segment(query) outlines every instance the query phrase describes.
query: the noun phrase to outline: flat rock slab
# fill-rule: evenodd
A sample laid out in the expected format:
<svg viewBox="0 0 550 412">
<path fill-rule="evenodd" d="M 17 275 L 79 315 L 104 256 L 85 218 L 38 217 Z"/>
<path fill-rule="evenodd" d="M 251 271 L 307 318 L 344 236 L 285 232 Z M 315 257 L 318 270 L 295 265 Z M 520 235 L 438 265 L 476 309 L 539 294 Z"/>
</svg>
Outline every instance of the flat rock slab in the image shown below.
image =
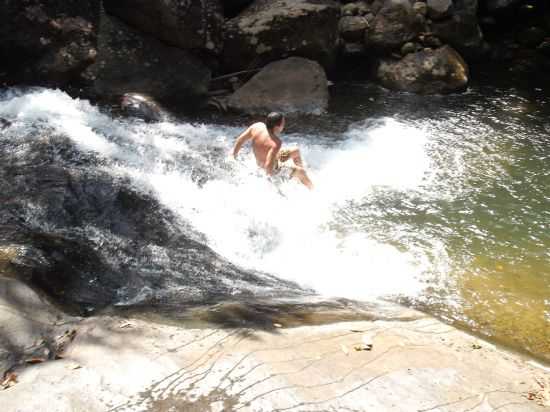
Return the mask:
<svg viewBox="0 0 550 412">
<path fill-rule="evenodd" d="M 539 403 L 545 401 L 537 382 L 550 382 L 550 372 L 528 361 L 426 316 L 420 315 L 399 321 L 377 320 L 291 328 L 279 324 L 271 331 L 259 331 L 255 329 L 187 329 L 113 317 L 89 318 L 81 323 L 75 339 L 63 359 L 31 366 L 21 371 L 16 385 L 0 393 L 2 411 L 36 411 L 40 410 L 57 411 L 344 411 L 543 411 L 536 399 L 528 400 L 530 391 L 539 397 Z"/>
</svg>

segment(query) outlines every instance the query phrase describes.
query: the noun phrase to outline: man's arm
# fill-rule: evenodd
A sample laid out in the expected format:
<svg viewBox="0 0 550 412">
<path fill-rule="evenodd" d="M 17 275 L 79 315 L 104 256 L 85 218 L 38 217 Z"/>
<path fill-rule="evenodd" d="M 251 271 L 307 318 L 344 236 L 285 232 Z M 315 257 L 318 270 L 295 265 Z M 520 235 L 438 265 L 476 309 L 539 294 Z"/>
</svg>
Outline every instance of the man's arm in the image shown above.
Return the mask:
<svg viewBox="0 0 550 412">
<path fill-rule="evenodd" d="M 272 176 L 274 172 L 276 161 L 277 163 L 277 155 L 279 151 L 281 146 L 277 145 L 270 148 L 266 157 L 266 161 L 264 167 L 266 172 L 268 176 Z"/>
<path fill-rule="evenodd" d="M 237 158 L 238 153 L 246 141 L 250 140 L 252 137 L 252 126 L 247 129 L 238 137 L 236 141 L 233 149 L 232 154 L 235 159 Z"/>
</svg>

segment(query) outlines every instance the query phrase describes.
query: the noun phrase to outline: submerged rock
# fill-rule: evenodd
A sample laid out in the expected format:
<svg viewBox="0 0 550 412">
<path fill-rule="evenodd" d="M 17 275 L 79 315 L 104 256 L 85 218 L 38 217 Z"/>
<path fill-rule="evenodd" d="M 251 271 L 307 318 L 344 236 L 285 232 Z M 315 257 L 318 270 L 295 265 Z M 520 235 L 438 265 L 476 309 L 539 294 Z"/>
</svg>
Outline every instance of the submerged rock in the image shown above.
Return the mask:
<svg viewBox="0 0 550 412">
<path fill-rule="evenodd" d="M 446 93 L 463 90 L 468 85 L 468 66 L 459 54 L 449 46 L 444 47 L 434 50 L 429 49 L 409 54 L 398 61 L 381 61 L 377 71 L 377 77 L 384 86 L 393 89 L 423 94 Z"/>
<path fill-rule="evenodd" d="M 267 63 L 291 56 L 299 56 L 315 60 L 327 68 L 334 66 L 339 38 L 338 26 L 340 11 L 339 4 L 331 0 L 257 0 L 236 17 L 227 21 L 225 27 L 224 66 L 227 71 L 234 71 L 261 67 Z"/>
<path fill-rule="evenodd" d="M 165 115 L 159 105 L 149 96 L 133 93 L 127 93 L 121 97 L 121 108 L 124 114 L 150 122 L 160 121 L 164 119 Z"/>
<path fill-rule="evenodd" d="M 268 65 L 241 88 L 236 91 L 227 101 L 230 108 L 248 113 L 264 113 L 272 111 L 279 111 L 287 113 L 299 112 L 304 113 L 320 114 L 328 108 L 329 97 L 326 74 L 321 66 L 313 61 L 297 57 L 292 57 Z"/>
<path fill-rule="evenodd" d="M 0 60 L 12 83 L 23 82 L 30 84 L 62 85 L 75 80 L 86 67 L 94 62 L 97 52 L 96 48 L 100 9 L 100 0 L 69 0 L 58 2 L 39 0 L 8 0 L 0 3 L 0 15 L 2 20 L 0 26 Z"/>
<path fill-rule="evenodd" d="M 126 23 L 159 39 L 171 45 L 186 49 L 203 49 L 213 53 L 221 53 L 222 45 L 223 11 L 220 0 L 203 0 L 199 1 L 179 0 L 166 1 L 148 0 L 104 0 L 104 6 L 107 12 L 118 17 Z"/>
<path fill-rule="evenodd" d="M 171 47 L 146 34 L 140 33 L 123 23 L 116 18 L 108 15 L 103 15 L 101 29 L 99 37 L 99 52 L 96 63 L 88 69 L 85 75 L 93 82 L 93 93 L 103 96 L 118 96 L 127 93 L 138 93 L 147 95 L 159 100 L 171 100 L 187 106 L 194 105 L 207 94 L 211 73 L 209 69 L 196 57 L 187 51 Z"/>
</svg>

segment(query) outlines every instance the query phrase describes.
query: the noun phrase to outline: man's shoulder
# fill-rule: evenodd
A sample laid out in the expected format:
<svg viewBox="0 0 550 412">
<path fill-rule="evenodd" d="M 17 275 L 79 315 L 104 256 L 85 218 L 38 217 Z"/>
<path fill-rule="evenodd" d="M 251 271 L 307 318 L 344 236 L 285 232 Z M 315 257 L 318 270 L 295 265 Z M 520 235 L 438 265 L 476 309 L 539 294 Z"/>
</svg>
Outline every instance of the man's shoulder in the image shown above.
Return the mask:
<svg viewBox="0 0 550 412">
<path fill-rule="evenodd" d="M 261 122 L 255 122 L 257 123 L 253 123 L 250 127 L 251 129 L 256 130 L 265 129 L 266 127 L 265 123 Z"/>
</svg>

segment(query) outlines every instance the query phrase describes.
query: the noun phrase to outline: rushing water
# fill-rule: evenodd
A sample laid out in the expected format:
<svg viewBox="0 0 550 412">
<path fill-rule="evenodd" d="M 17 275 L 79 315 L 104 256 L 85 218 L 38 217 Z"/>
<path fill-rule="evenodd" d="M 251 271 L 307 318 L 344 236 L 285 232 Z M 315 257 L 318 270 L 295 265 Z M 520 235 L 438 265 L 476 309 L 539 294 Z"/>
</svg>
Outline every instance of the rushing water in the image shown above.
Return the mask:
<svg viewBox="0 0 550 412">
<path fill-rule="evenodd" d="M 410 304 L 474 331 L 550 360 L 550 139 L 549 102 L 537 89 L 527 96 L 510 89 L 476 88 L 464 95 L 427 97 L 391 94 L 371 86 L 348 84 L 335 89 L 332 112 L 320 118 L 291 118 L 283 142 L 300 147 L 316 187 L 312 193 L 292 181 L 275 185 L 258 173 L 249 149 L 244 149 L 238 161 L 229 159 L 229 150 L 245 123 L 210 121 L 198 124 L 172 120 L 154 124 L 120 118 L 55 90 L 5 91 L 0 100 L 0 116 L 13 123 L 2 132 L 0 146 L 6 151 L 10 139 L 33 130 L 37 140 L 44 132 L 66 136 L 82 156 L 94 155 L 95 167 L 154 199 L 192 233 L 219 256 L 250 273 L 263 272 L 314 290 L 321 295 L 366 300 L 381 296 Z M 151 245 L 148 252 L 158 271 L 166 276 L 177 276 L 165 249 Z M 120 284 L 117 296 L 121 302 L 138 301 L 145 294 Z M 56 226 L 37 205 L 27 205 L 38 227 Z M 94 236 L 104 239 L 113 237 L 108 228 L 94 228 Z M 241 282 L 228 278 L 223 281 L 238 290 Z"/>
</svg>

